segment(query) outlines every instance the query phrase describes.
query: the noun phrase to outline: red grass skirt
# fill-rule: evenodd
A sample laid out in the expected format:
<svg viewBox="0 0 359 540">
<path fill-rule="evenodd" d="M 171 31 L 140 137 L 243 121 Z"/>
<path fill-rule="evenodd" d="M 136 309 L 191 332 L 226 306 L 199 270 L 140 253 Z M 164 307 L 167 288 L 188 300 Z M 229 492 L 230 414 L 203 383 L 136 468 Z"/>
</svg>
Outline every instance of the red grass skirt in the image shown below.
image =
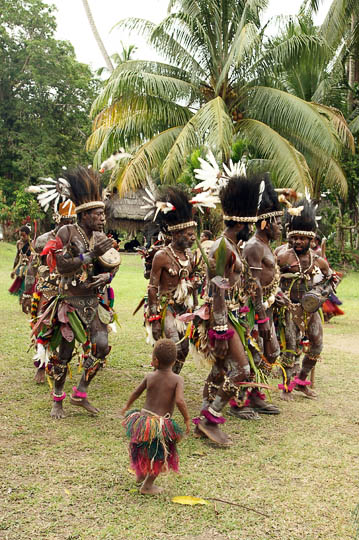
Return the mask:
<svg viewBox="0 0 359 540">
<path fill-rule="evenodd" d="M 175 421 L 168 417 L 161 417 L 154 415 L 143 413 L 138 410 L 132 410 L 127 413 L 122 425 L 125 427 L 127 436 L 130 440 L 129 449 L 131 468 L 135 471 L 137 476 L 144 476 L 148 474 L 156 476 L 160 473 L 167 472 L 171 470 L 178 472 L 179 459 L 176 446 L 182 435 L 182 430 Z"/>
</svg>

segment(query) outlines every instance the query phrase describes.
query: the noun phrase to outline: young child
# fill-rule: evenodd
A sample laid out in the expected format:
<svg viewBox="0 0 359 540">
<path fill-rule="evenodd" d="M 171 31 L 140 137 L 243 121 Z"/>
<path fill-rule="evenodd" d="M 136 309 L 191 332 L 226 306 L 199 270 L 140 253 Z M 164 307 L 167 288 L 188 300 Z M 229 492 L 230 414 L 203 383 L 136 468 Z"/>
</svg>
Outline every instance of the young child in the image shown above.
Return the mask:
<svg viewBox="0 0 359 540">
<path fill-rule="evenodd" d="M 156 342 L 153 352 L 152 364 L 155 371 L 146 375 L 143 381 L 131 395 L 121 413 L 125 414 L 133 402 L 146 390 L 146 401 L 142 410 L 132 410 L 127 413 L 123 422 L 127 435 L 130 440 L 129 448 L 131 467 L 136 472 L 137 482 L 143 482 L 140 490 L 141 494 L 158 494 L 163 490 L 153 484 L 160 472 L 166 472 L 170 469 L 178 471 L 178 456 L 176 444 L 182 437 L 182 430 L 171 417 L 176 404 L 183 417 L 186 427 L 186 434 L 190 433 L 190 422 L 183 391 L 183 378 L 171 371 L 176 359 L 176 345 L 172 340 L 162 339 Z"/>
</svg>

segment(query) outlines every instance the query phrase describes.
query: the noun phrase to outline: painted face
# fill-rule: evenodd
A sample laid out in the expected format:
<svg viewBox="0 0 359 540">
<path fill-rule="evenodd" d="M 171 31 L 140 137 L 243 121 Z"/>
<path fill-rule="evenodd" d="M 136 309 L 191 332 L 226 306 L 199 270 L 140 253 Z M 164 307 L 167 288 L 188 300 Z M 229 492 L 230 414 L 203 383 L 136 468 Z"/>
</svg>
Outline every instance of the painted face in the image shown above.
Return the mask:
<svg viewBox="0 0 359 540">
<path fill-rule="evenodd" d="M 297 254 L 303 254 L 305 253 L 309 250 L 310 246 L 311 239 L 309 237 L 303 236 L 298 236 L 296 235 L 291 237 L 291 243 L 294 250 Z"/>
<path fill-rule="evenodd" d="M 270 239 L 273 240 L 277 240 L 280 238 L 282 231 L 282 225 L 280 216 L 276 216 L 270 225 Z"/>
<path fill-rule="evenodd" d="M 185 249 L 189 248 L 194 244 L 196 236 L 194 227 L 189 227 L 187 228 L 179 231 L 178 230 L 174 236 L 176 243 L 180 249 Z"/>
<path fill-rule="evenodd" d="M 28 234 L 24 231 L 20 231 L 20 239 L 24 242 L 26 242 L 28 239 Z"/>
<path fill-rule="evenodd" d="M 82 219 L 90 230 L 102 232 L 105 224 L 105 214 L 103 209 L 102 208 L 98 208 L 85 213 L 84 214 Z"/>
</svg>

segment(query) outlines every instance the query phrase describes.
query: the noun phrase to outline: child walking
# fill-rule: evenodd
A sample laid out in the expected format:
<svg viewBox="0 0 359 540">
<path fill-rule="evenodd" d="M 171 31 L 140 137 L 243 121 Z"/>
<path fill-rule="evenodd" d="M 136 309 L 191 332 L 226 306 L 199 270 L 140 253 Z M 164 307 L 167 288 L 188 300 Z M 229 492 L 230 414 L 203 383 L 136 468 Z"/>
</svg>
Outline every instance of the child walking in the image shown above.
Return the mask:
<svg viewBox="0 0 359 540">
<path fill-rule="evenodd" d="M 160 493 L 162 489 L 154 485 L 154 481 L 161 472 L 166 472 L 171 469 L 177 472 L 179 460 L 176 445 L 182 436 L 182 431 L 176 422 L 171 418 L 176 405 L 183 416 L 186 427 L 186 434 L 190 433 L 190 422 L 183 390 L 183 378 L 172 371 L 172 367 L 176 360 L 176 345 L 172 340 L 162 339 L 156 342 L 153 352 L 152 364 L 156 371 L 147 374 L 142 382 L 131 395 L 121 413 L 126 414 L 123 423 L 127 436 L 130 440 L 129 449 L 131 465 L 137 476 L 137 482 L 143 482 L 139 492 L 152 495 Z M 126 413 L 133 402 L 142 394 L 146 389 L 146 400 L 144 406 L 141 410 L 133 410 Z"/>
</svg>

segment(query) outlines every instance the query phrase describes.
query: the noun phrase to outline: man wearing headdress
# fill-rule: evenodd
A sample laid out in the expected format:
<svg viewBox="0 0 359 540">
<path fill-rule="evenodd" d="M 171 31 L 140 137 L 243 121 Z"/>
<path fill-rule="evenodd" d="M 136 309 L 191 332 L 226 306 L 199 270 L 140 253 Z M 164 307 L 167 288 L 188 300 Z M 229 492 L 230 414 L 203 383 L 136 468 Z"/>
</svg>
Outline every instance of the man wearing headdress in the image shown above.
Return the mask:
<svg viewBox="0 0 359 540">
<path fill-rule="evenodd" d="M 60 277 L 55 268 L 50 272 L 45 256 L 41 254 L 46 245 L 50 240 L 54 241 L 58 231 L 64 225 L 72 224 L 76 217 L 74 204 L 69 200 L 57 203 L 53 216 L 56 226 L 52 230 L 45 233 L 36 238 L 35 242 L 34 249 L 25 279 L 25 291 L 23 296 L 22 308 L 25 314 L 31 312 L 32 325 L 41 315 L 49 301 L 58 294 Z M 34 363 L 36 368 L 35 381 L 38 385 L 45 381 L 45 369 L 51 355 L 49 348 L 49 340 L 40 332 L 34 334 L 34 339 L 37 351 L 34 358 Z M 37 186 L 30 186 L 28 191 L 34 193 L 38 193 Z"/>
<path fill-rule="evenodd" d="M 250 380 L 250 368 L 245 350 L 247 340 L 245 324 L 242 324 L 241 319 L 245 312 L 244 307 L 249 297 L 254 294 L 256 283 L 252 276 L 248 265 L 242 257 L 238 247 L 238 242 L 248 240 L 250 232 L 249 225 L 255 223 L 261 178 L 255 176 L 250 178 L 236 175 L 231 177 L 226 185 L 220 189 L 219 196 L 224 215 L 225 231 L 214 243 L 209 252 L 207 288 L 205 297 L 206 307 L 204 306 L 194 314 L 204 320 L 199 324 L 195 323 L 196 330 L 192 339 L 198 354 L 214 364 L 204 386 L 202 407 L 200 416 L 194 420 L 197 434 L 201 433 L 217 444 L 223 446 L 229 446 L 233 441 L 218 427 L 226 421 L 222 415 L 222 411 L 231 398 L 236 398 L 243 402 L 243 383 Z"/>
<path fill-rule="evenodd" d="M 162 247 L 155 253 L 152 263 L 148 288 L 148 305 L 145 317 L 146 328 L 152 342 L 164 337 L 171 339 L 177 344 L 177 358 L 173 369 L 175 373 L 179 374 L 187 356 L 189 347 L 188 338 L 185 338 L 186 324 L 178 318 L 187 311 L 191 311 L 196 302 L 196 283 L 194 279 L 194 258 L 190 249 L 195 240 L 196 222 L 192 219 L 193 207 L 184 191 L 173 187 L 166 189 L 157 200 L 153 198 L 147 199 L 150 208 L 149 215 L 154 216 L 162 231 L 166 231 L 171 237 L 170 243 Z"/>
<path fill-rule="evenodd" d="M 323 332 L 321 319 L 318 309 L 331 290 L 330 281 L 333 285 L 335 279 L 326 261 L 310 249 L 310 244 L 316 233 L 317 228 L 314 207 L 305 199 L 294 205 L 292 213 L 287 213 L 286 220 L 287 235 L 289 243 L 277 251 L 277 260 L 281 273 L 281 288 L 291 300 L 291 307 L 283 307 L 279 315 L 280 325 L 285 336 L 285 342 L 283 343 L 282 364 L 285 370 L 284 382 L 278 386 L 282 391 L 282 398 L 288 400 L 292 398 L 291 393 L 293 389 L 300 391 L 308 398 L 316 397 L 315 392 L 309 388 L 311 383 L 307 378 L 319 359 L 323 345 Z M 302 351 L 301 345 L 304 341 L 304 355 L 301 370 L 298 365 Z"/>
<path fill-rule="evenodd" d="M 111 282 L 120 263 L 119 256 L 112 247 L 113 243 L 103 232 L 105 216 L 99 177 L 92 169 L 80 167 L 63 174 L 64 192 L 75 205 L 78 222 L 74 225 L 66 225 L 59 230 L 54 242 L 49 242 L 42 253 L 48 256 L 47 260 L 51 271 L 56 264 L 60 279 L 59 294 L 36 324 L 46 326 L 48 313 L 55 313 L 56 322 L 52 324 L 53 332 L 52 341 L 55 348 L 57 341 L 59 346 L 58 358 L 52 359 L 54 383 L 52 415 L 55 418 L 64 418 L 63 401 L 66 396 L 64 387 L 68 366 L 74 349 L 75 339 L 83 344 L 83 372 L 78 386 L 74 387 L 70 400 L 71 404 L 83 407 L 92 414 L 99 412 L 87 399 L 88 386 L 109 353 L 107 325 L 113 320 L 113 313 L 109 306 L 107 285 Z"/>
<path fill-rule="evenodd" d="M 255 337 L 259 334 L 256 340 L 261 350 L 253 350 L 254 359 L 259 367 L 264 356 L 265 365 L 270 369 L 268 365 L 274 363 L 281 353 L 274 326 L 272 307 L 275 301 L 281 302 L 283 297 L 279 288 L 280 274 L 273 252 L 269 243 L 279 239 L 282 231 L 281 218 L 283 211 L 280 207 L 277 195 L 267 175 L 262 180 L 256 227 L 256 232 L 244 246 L 243 255 L 247 262 L 257 285 L 253 300 L 256 326 L 253 332 Z M 263 395 L 256 388 L 248 392 L 248 405 L 261 414 L 279 414 L 279 409 L 273 404 L 266 402 Z M 241 411 L 235 408 L 230 411 L 238 415 Z"/>
</svg>

